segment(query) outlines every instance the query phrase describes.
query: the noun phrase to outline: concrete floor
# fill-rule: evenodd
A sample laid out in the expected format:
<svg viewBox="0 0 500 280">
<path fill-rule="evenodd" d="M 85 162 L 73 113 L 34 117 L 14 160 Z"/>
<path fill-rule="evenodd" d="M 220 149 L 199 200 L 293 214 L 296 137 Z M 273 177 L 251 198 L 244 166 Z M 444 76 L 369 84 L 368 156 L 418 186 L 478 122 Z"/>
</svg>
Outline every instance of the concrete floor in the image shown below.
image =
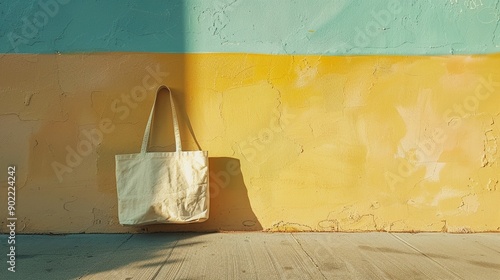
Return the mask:
<svg viewBox="0 0 500 280">
<path fill-rule="evenodd" d="M 464 235 L 431 233 L 412 234 L 396 233 L 215 233 L 209 234 L 175 233 L 153 234 L 87 234 L 65 235 L 16 235 L 16 273 L 9 272 L 6 261 L 7 247 L 7 235 L 0 235 L 1 257 L 0 279 L 51 279 L 221 279 L 482 279 L 500 279 L 500 234 L 468 234 Z"/>
</svg>

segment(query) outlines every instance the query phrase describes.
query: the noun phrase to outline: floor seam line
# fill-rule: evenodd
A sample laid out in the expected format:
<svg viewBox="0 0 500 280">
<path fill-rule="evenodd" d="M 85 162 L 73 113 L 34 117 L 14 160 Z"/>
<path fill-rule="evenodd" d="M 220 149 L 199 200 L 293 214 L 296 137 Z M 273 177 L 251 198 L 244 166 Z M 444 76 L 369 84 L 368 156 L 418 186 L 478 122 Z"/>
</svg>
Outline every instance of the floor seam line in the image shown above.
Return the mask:
<svg viewBox="0 0 500 280">
<path fill-rule="evenodd" d="M 151 279 L 153 280 L 156 279 L 156 278 L 163 267 L 171 256 L 174 250 L 179 242 L 179 239 L 173 244 L 172 248 L 169 253 L 165 259 L 162 263 L 161 265 L 152 277 Z"/>
<path fill-rule="evenodd" d="M 111 252 L 108 254 L 110 255 L 114 254 L 117 250 L 132 238 L 134 234 L 129 234 L 131 235 L 127 238 L 120 244 Z M 91 273 L 91 269 L 99 265 L 102 265 L 102 263 L 101 263 L 93 265 L 90 269 L 89 267 L 89 271 L 85 272 L 86 273 L 82 275 L 78 278 L 76 279 L 80 279 L 87 276 Z M 109 260 L 108 261 L 109 263 Z"/>
<path fill-rule="evenodd" d="M 412 249 L 421 254 L 436 264 L 440 267 L 452 274 L 460 279 L 465 280 L 465 279 L 460 276 L 447 267 L 443 265 L 426 254 L 414 246 L 407 242 L 403 239 L 392 233 L 388 233 L 393 237 Z"/>
<path fill-rule="evenodd" d="M 319 267 L 314 260 L 303 247 L 301 243 L 297 240 L 293 234 L 294 233 L 290 233 L 290 234 L 294 240 L 299 246 L 300 248 L 306 255 L 319 272 L 323 277 L 325 280 L 328 279 L 323 273 Z"/>
</svg>

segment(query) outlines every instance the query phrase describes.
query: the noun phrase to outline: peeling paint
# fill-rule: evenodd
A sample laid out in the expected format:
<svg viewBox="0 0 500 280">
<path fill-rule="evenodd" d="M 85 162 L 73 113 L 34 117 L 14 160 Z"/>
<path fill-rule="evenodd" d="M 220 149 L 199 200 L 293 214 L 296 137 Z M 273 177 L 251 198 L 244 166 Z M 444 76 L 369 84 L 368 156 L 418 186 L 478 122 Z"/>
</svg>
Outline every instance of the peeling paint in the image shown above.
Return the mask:
<svg viewBox="0 0 500 280">
<path fill-rule="evenodd" d="M 225 230 L 314 231 L 430 231 L 463 232 L 496 231 L 500 222 L 497 151 L 500 73 L 498 69 L 500 55 L 424 57 L 373 56 L 369 57 L 291 56 L 240 54 L 112 54 L 5 55 L 1 59 L 0 80 L 3 101 L 0 105 L 0 126 L 7 132 L 0 140 L 0 161 L 5 164 L 16 164 L 19 169 L 19 195 L 29 207 L 20 208 L 19 215 L 27 218 L 23 233 L 64 232 L 212 231 Z M 197 143 L 210 153 L 211 184 L 219 187 L 212 201 L 211 217 L 208 222 L 192 225 L 152 226 L 139 229 L 120 226 L 117 221 L 117 205 L 113 155 L 138 152 L 154 92 L 153 87 L 146 87 L 146 96 L 123 119 L 111 104 L 118 99 L 124 105 L 122 96 L 141 84 L 149 66 L 155 68 L 156 64 L 166 73 L 159 82 L 169 85 L 180 108 L 183 146 L 190 150 L 198 149 Z M 68 154 L 67 146 L 77 149 L 79 143 L 89 139 L 84 132 L 96 129 L 103 120 L 110 120 L 116 127 L 95 141 L 92 151 L 59 180 L 50 165 L 54 162 L 64 162 Z M 160 96 L 150 150 L 168 150 L 173 147 L 168 100 Z M 238 172 L 228 171 L 227 163 L 237 161 Z M 189 132 L 188 121 L 195 135 Z"/>
</svg>

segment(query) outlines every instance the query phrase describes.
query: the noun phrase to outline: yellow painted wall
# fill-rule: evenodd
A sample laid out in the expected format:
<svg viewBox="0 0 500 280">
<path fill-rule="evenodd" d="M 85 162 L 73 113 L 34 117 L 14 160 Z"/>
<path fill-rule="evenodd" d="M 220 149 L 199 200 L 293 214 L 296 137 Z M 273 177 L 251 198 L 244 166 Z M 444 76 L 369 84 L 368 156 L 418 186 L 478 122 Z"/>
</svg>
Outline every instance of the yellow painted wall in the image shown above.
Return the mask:
<svg viewBox="0 0 500 280">
<path fill-rule="evenodd" d="M 248 230 L 367 231 L 374 230 L 471 232 L 500 230 L 500 195 L 497 139 L 500 132 L 500 84 L 499 55 L 427 57 L 368 56 L 358 57 L 284 56 L 233 54 L 115 54 L 40 55 L 5 55 L 0 58 L 0 140 L 1 184 L 7 185 L 7 165 L 16 164 L 18 233 L 26 233 Z M 212 201 L 210 220 L 201 224 L 124 227 L 118 225 L 114 154 L 138 152 L 155 89 L 161 82 L 171 87 L 180 110 L 184 148 L 197 149 L 188 129 L 189 122 L 201 147 L 209 151 Z M 161 94 L 150 150 L 174 150 L 167 95 Z M 6 207 L 1 207 L 0 214 L 6 216 Z M 0 197 L 6 202 L 5 188 Z"/>
</svg>

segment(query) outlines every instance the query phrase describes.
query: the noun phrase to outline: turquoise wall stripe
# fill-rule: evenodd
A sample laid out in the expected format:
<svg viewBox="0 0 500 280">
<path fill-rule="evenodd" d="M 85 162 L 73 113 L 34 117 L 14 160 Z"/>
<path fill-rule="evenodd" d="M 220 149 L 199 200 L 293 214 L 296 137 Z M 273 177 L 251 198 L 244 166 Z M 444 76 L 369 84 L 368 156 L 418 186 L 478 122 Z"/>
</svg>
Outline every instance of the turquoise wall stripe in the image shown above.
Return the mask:
<svg viewBox="0 0 500 280">
<path fill-rule="evenodd" d="M 150 1 L 128 0 L 42 0 L 36 1 L 13 0 L 0 2 L 0 13 L 2 20 L 0 27 L 0 52 L 5 53 L 15 52 L 24 53 L 42 53 L 107 52 L 169 52 L 180 53 L 185 51 L 184 24 L 184 9 L 181 1 L 172 1 L 158 0 Z"/>
<path fill-rule="evenodd" d="M 148 1 L 130 0 L 87 1 L 81 0 L 46 0 L 32 1 L 13 0 L 0 2 L 0 53 L 146 52 L 177 53 L 233 52 L 283 54 L 323 54 L 327 55 L 360 54 L 461 54 L 492 53 L 500 51 L 500 0 L 451 0 L 429 1 L 378 0 L 326 0 L 304 1 L 280 0 L 224 0 L 204 1 L 196 0 L 178 1 L 152 0 Z"/>
</svg>

